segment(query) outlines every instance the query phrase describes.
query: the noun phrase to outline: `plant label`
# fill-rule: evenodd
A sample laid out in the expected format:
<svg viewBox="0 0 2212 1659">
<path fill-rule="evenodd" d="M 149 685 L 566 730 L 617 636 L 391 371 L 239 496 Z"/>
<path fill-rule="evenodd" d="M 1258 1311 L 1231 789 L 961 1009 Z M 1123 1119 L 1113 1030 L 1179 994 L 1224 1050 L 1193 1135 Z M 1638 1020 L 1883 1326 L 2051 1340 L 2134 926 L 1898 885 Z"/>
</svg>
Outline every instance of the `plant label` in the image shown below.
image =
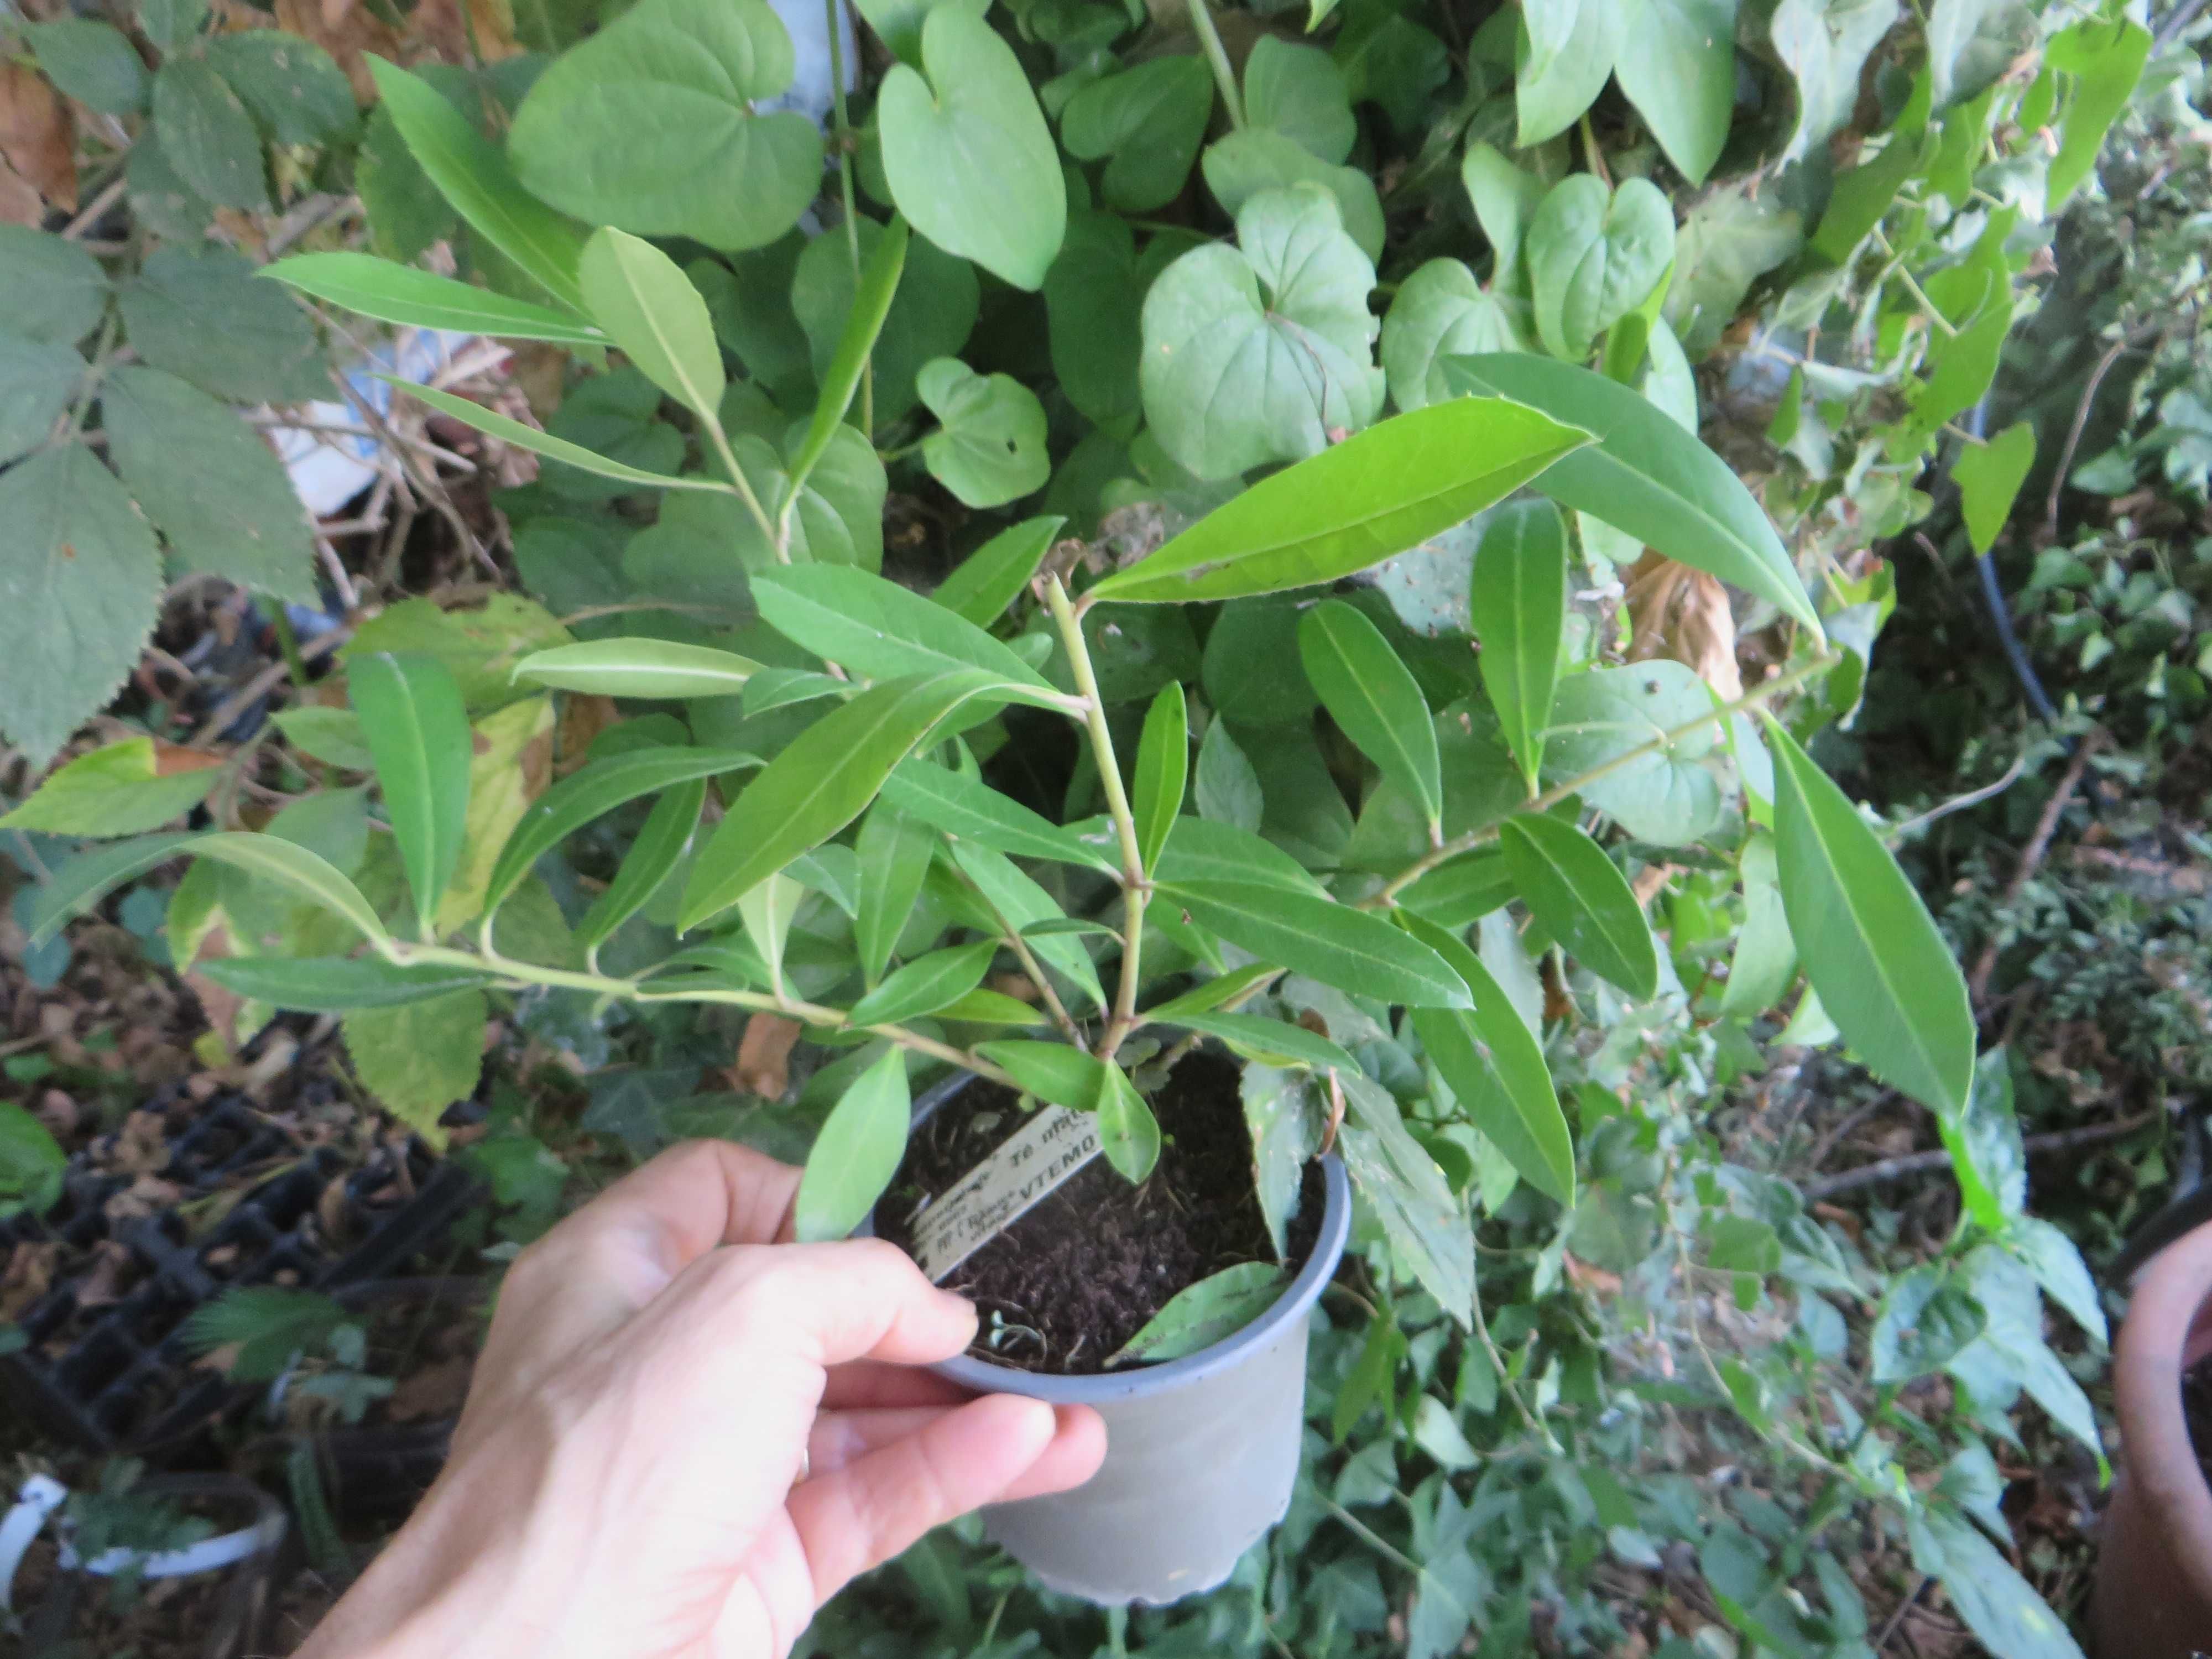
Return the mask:
<svg viewBox="0 0 2212 1659">
<path fill-rule="evenodd" d="M 915 1224 L 913 1243 L 919 1263 L 933 1282 L 939 1281 L 1092 1160 L 1102 1150 L 1096 1114 L 1057 1106 L 1046 1107 L 968 1175 L 927 1206 Z"/>
</svg>

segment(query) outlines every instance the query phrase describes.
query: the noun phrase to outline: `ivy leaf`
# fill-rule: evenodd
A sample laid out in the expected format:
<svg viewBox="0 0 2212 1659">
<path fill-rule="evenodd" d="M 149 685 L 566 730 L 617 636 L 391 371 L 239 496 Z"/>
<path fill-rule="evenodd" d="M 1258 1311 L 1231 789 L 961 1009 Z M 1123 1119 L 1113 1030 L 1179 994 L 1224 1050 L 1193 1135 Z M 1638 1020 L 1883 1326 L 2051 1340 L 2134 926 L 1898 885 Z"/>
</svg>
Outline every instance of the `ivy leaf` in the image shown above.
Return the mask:
<svg viewBox="0 0 2212 1659">
<path fill-rule="evenodd" d="M 1778 161 L 1785 165 L 1826 140 L 1847 121 L 1857 97 L 1863 64 L 1900 15 L 1899 0 L 1779 0 L 1768 23 L 1769 35 L 1776 53 L 1796 82 L 1798 112 L 1793 132 Z"/>
<path fill-rule="evenodd" d="M 957 6 L 933 8 L 921 29 L 921 70 L 896 64 L 883 79 L 878 103 L 884 173 L 895 204 L 918 231 L 948 252 L 971 259 L 1016 287 L 1035 292 L 1058 252 L 1066 222 L 1066 191 L 1054 143 L 1018 59 L 989 25 Z"/>
<path fill-rule="evenodd" d="M 830 1242 L 847 1238 L 873 1208 L 896 1174 L 906 1146 L 911 1105 L 904 1056 L 896 1047 L 884 1054 L 848 1085 L 824 1121 L 808 1156 L 793 1205 L 794 1237 L 801 1243 Z"/>
<path fill-rule="evenodd" d="M 1230 1337 L 1271 1310 L 1291 1284 L 1290 1275 L 1272 1262 L 1241 1263 L 1214 1273 L 1180 1291 L 1131 1340 L 1103 1362 L 1107 1368 L 1141 1363 L 1160 1363 L 1195 1353 Z"/>
<path fill-rule="evenodd" d="M 159 370 L 128 365 L 111 372 L 102 385 L 103 425 L 108 435 L 111 459 L 149 520 L 160 530 L 178 569 L 210 573 L 286 600 L 309 602 L 314 599 L 313 544 L 307 518 L 281 462 L 228 409 L 185 382 Z"/>
<path fill-rule="evenodd" d="M 1600 336 L 1648 297 L 1674 260 L 1674 216 L 1664 195 L 1646 179 L 1629 179 L 1611 192 L 1595 175 L 1580 173 L 1553 187 L 1528 225 L 1523 248 L 1532 288 L 1535 322 L 1546 348 L 1555 357 L 1580 363 Z"/>
<path fill-rule="evenodd" d="M 1336 202 L 1344 231 L 1370 262 L 1381 258 L 1385 229 L 1380 201 L 1373 179 L 1359 168 L 1331 165 L 1320 160 L 1296 140 L 1280 132 L 1248 127 L 1223 137 L 1206 149 L 1201 167 L 1207 186 L 1224 211 L 1235 219 L 1253 198 L 1264 192 L 1312 184 L 1326 191 Z"/>
<path fill-rule="evenodd" d="M 1516 888 L 1537 919 L 1584 965 L 1640 1000 L 1656 994 L 1660 973 L 1656 950 L 1641 905 L 1619 867 L 1578 826 L 1545 813 L 1516 814 L 1500 826 L 1501 849 Z"/>
<path fill-rule="evenodd" d="M 1875 833 L 1841 791 L 1779 725 L 1769 720 L 1765 732 L 1775 758 L 1777 849 L 1779 879 L 1790 928 L 1823 1006 L 1869 1071 L 1944 1117 L 1966 1109 L 1975 1070 L 1975 1027 L 1964 980 L 1927 908 Z"/>
<path fill-rule="evenodd" d="M 1643 118 L 1675 167 L 1693 185 L 1702 185 L 1727 140 L 1735 95 L 1735 40 L 1738 0 L 1648 0 L 1630 8 L 1621 48 L 1613 70 L 1624 94 Z"/>
<path fill-rule="evenodd" d="M 2036 452 L 2035 431 L 2031 422 L 2015 422 L 1984 445 L 1966 445 L 1953 465 L 1952 474 L 1961 492 L 1960 507 L 1975 553 L 1988 553 L 2008 520 L 2021 488 L 2032 467 Z"/>
<path fill-rule="evenodd" d="M 229 249 L 169 246 L 151 253 L 119 293 L 119 306 L 131 343 L 146 365 L 173 374 L 228 403 L 286 402 L 329 395 L 330 385 L 309 318 L 280 288 L 254 281 L 254 267 Z"/>
<path fill-rule="evenodd" d="M 2046 210 L 2054 216 L 2076 187 L 2092 173 L 2109 127 L 2126 105 L 2148 60 L 2154 42 L 2148 29 L 2128 18 L 2108 21 L 2100 19 L 2081 21 L 2053 36 L 2045 46 L 2045 67 L 2075 76 L 2074 92 L 2063 122 L 2060 145 L 2046 174 Z"/>
<path fill-rule="evenodd" d="M 10 461 L 44 444 L 77 391 L 85 374 L 85 361 L 66 344 L 37 340 L 0 327 L 0 465 Z"/>
<path fill-rule="evenodd" d="M 941 426 L 921 441 L 921 455 L 930 472 L 964 504 L 976 508 L 1002 506 L 1041 488 L 1051 474 L 1046 416 L 1035 393 L 1008 374 L 979 375 L 955 358 L 939 358 L 923 366 L 916 377 L 916 391 Z"/>
<path fill-rule="evenodd" d="M 1340 166 L 1348 157 L 1358 134 L 1343 71 L 1328 54 L 1316 46 L 1292 42 L 1263 33 L 1253 46 L 1243 67 L 1243 103 L 1250 127 L 1282 133 L 1324 163 Z"/>
<path fill-rule="evenodd" d="M 0 564 L 0 659 L 9 665 L 9 695 L 0 712 L 0 729 L 40 767 L 58 752 L 80 722 L 100 710 L 135 665 L 159 613 L 162 583 L 159 555 L 152 532 L 108 470 L 82 444 L 43 451 L 0 475 L 0 523 L 9 526 L 10 553 Z"/>
<path fill-rule="evenodd" d="M 198 58 L 172 57 L 164 62 L 154 78 L 152 105 L 154 136 L 179 175 L 201 196 L 218 205 L 259 211 L 269 205 L 261 139 L 243 101 L 210 64 Z"/>
<path fill-rule="evenodd" d="M 1691 669 L 1669 660 L 1655 660 L 1622 667 L 1587 671 L 1562 680 L 1555 693 L 1545 754 L 1546 777 L 1556 782 L 1577 778 L 1615 762 L 1623 763 L 1582 789 L 1585 802 L 1611 814 L 1638 838 L 1664 846 L 1688 845 L 1713 828 L 1721 809 L 1717 783 L 1701 762 L 1717 743 L 1717 720 L 1692 725 L 1715 708 L 1711 693 Z M 1650 751 L 1624 761 L 1628 753 L 1654 744 Z"/>
<path fill-rule="evenodd" d="M 365 58 L 379 93 L 380 109 L 389 115 L 412 159 L 468 224 L 556 300 L 580 314 L 585 309 L 576 275 L 585 239 L 584 230 L 526 191 L 503 153 L 483 137 L 474 125 L 428 82 L 370 54 Z"/>
<path fill-rule="evenodd" d="M 823 141 L 811 119 L 794 110 L 758 114 L 753 105 L 782 92 L 792 82 L 795 59 L 790 34 L 763 0 L 642 0 L 591 37 L 562 53 L 545 68 L 516 110 L 507 149 L 520 181 L 534 196 L 580 220 L 646 236 L 684 236 L 720 249 L 751 249 L 773 242 L 791 229 L 820 189 Z"/>
<path fill-rule="evenodd" d="M 1213 79 L 1204 61 L 1194 55 L 1160 57 L 1095 81 L 1070 99 L 1061 116 L 1062 140 L 1070 154 L 1083 161 L 1109 160 L 1100 183 L 1106 203 L 1124 213 L 1146 214 L 1165 205 L 1180 193 L 1196 158 L 1214 102 Z"/>
<path fill-rule="evenodd" d="M 79 756 L 45 779 L 27 799 L 0 819 L 0 828 L 100 838 L 132 836 L 155 830 L 185 814 L 204 799 L 221 775 L 219 757 L 143 737 L 108 744 Z"/>
<path fill-rule="evenodd" d="M 588 312 L 636 368 L 662 391 L 707 421 L 717 418 L 726 386 L 720 347 L 704 301 L 673 261 L 652 245 L 611 226 L 595 231 L 586 245 L 579 263 L 579 282 Z"/>
<path fill-rule="evenodd" d="M 1397 416 L 1243 492 L 1144 560 L 1108 576 L 1091 591 L 1092 599 L 1154 603 L 1236 598 L 1311 586 L 1351 574 L 1430 539 L 1540 475 L 1587 440 L 1581 431 L 1505 398 L 1462 398 Z"/>
<path fill-rule="evenodd" d="M 1297 627 L 1298 647 L 1307 676 L 1338 726 L 1382 772 L 1413 795 L 1426 816 L 1432 842 L 1441 842 L 1443 796 L 1438 748 L 1431 714 L 1417 682 L 1372 622 L 1348 603 L 1329 599 L 1307 611 Z"/>
<path fill-rule="evenodd" d="M 434 658 L 377 653 L 352 659 L 348 665 L 348 691 L 375 760 L 376 773 L 425 940 L 434 938 L 433 918 L 459 866 L 466 828 L 473 741 L 459 686 L 449 670 Z"/>
<path fill-rule="evenodd" d="M 1514 76 L 1518 146 L 1524 150 L 1564 132 L 1592 106 L 1620 59 L 1632 6 L 1620 0 L 1570 0 L 1524 9 L 1516 43 Z"/>
<path fill-rule="evenodd" d="M 364 1009 L 346 1015 L 341 1024 L 343 1039 L 362 1084 L 379 1102 L 435 1149 L 442 1149 L 447 1136 L 439 1121 L 448 1107 L 473 1095 L 482 1074 L 484 1027 L 490 1011 L 482 989 L 461 989 L 429 1000 L 392 1007 Z"/>
<path fill-rule="evenodd" d="M 1188 777 L 1189 743 L 1186 701 L 1181 683 L 1171 681 L 1158 694 L 1146 714 L 1133 769 L 1133 809 L 1141 868 L 1148 874 L 1155 872 L 1182 805 Z"/>
<path fill-rule="evenodd" d="M 1522 350 L 1526 345 L 1512 310 L 1495 293 L 1484 290 L 1465 263 L 1441 257 L 1425 263 L 1402 282 L 1381 327 L 1380 356 L 1393 399 L 1401 410 L 1415 410 L 1455 395 L 1439 360 L 1445 356 Z"/>
<path fill-rule="evenodd" d="M 965 670 L 896 679 L 872 687 L 807 727 L 744 790 L 694 864 L 679 913 L 679 927 L 686 932 L 727 908 L 798 854 L 815 847 L 860 814 L 895 768 L 941 719 L 970 698 L 1008 689 L 1006 683 L 979 671 Z"/>
<path fill-rule="evenodd" d="M 1671 557 L 1771 600 L 1818 635 L 1819 621 L 1788 553 L 1765 511 L 1725 462 L 1639 392 L 1585 368 L 1521 353 L 1449 360 L 1446 374 L 1462 390 L 1515 398 L 1594 434 L 1596 441 L 1545 471 L 1539 489 L 1561 504 L 1590 514 Z"/>
<path fill-rule="evenodd" d="M 1534 794 L 1544 751 L 1545 731 L 1551 718 L 1565 624 L 1566 593 L 1565 529 L 1556 508 L 1545 501 L 1513 501 L 1501 505 L 1486 520 L 1471 573 L 1468 598 L 1470 626 L 1481 647 L 1477 665 L 1504 736 Z"/>
<path fill-rule="evenodd" d="M 1000 532 L 969 556 L 931 592 L 931 600 L 980 628 L 988 628 L 1027 586 L 1067 520 L 1052 514 L 1029 519 Z"/>
<path fill-rule="evenodd" d="M 1182 908 L 1197 925 L 1273 965 L 1295 966 L 1301 974 L 1340 989 L 1415 1007 L 1465 1008 L 1470 1001 L 1466 986 L 1433 950 L 1367 912 L 1266 883 L 1211 879 L 1164 882 L 1157 890 L 1158 901 Z"/>
</svg>

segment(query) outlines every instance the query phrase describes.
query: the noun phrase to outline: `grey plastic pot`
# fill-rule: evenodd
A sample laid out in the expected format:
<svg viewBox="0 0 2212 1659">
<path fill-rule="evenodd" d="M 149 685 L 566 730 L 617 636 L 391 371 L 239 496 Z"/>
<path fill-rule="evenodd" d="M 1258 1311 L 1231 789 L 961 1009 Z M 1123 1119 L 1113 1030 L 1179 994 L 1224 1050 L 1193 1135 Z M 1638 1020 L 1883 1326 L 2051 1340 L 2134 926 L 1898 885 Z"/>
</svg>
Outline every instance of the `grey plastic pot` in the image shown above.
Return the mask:
<svg viewBox="0 0 2212 1659">
<path fill-rule="evenodd" d="M 1177 1360 L 1119 1373 L 1084 1376 L 1039 1376 L 963 1356 L 933 1368 L 940 1375 L 974 1391 L 1008 1393 L 1061 1405 L 1091 1405 L 1103 1417 L 1109 1441 L 1103 1468 L 1089 1483 L 1069 1492 L 985 1509 L 985 1532 L 1051 1589 L 1103 1605 L 1164 1604 L 1224 1583 L 1243 1553 L 1284 1517 L 1291 1497 L 1301 1452 L 1310 1314 L 1340 1259 L 1352 1220 L 1349 1182 L 1334 1155 L 1323 1159 L 1324 1207 L 1318 1235 L 1302 1270 L 1269 1312 L 1222 1342 Z M 962 1076 L 929 1091 L 917 1102 L 915 1121 L 921 1121 L 973 1079 Z"/>
</svg>

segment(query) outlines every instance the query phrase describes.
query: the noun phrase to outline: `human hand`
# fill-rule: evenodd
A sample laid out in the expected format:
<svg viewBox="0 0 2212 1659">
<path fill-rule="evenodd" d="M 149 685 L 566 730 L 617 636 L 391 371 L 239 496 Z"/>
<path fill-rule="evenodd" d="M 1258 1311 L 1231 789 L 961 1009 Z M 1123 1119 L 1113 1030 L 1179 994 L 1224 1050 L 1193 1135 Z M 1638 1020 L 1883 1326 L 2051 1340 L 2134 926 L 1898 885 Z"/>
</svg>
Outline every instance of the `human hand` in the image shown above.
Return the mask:
<svg viewBox="0 0 2212 1659">
<path fill-rule="evenodd" d="M 872 1239 L 801 1246 L 783 1242 L 799 1171 L 738 1147 L 703 1141 L 670 1151 L 619 1182 L 522 1253 L 507 1276 L 446 1468 L 415 1515 L 309 1640 L 300 1659 L 526 1655 L 536 1659 L 781 1659 L 830 1595 L 935 1527 L 982 1504 L 1060 1491 L 1087 1480 L 1103 1456 L 1104 1429 L 1095 1413 L 1002 1395 L 975 1398 L 915 1367 L 957 1355 L 975 1334 L 973 1306 L 932 1286 L 903 1252 Z"/>
</svg>

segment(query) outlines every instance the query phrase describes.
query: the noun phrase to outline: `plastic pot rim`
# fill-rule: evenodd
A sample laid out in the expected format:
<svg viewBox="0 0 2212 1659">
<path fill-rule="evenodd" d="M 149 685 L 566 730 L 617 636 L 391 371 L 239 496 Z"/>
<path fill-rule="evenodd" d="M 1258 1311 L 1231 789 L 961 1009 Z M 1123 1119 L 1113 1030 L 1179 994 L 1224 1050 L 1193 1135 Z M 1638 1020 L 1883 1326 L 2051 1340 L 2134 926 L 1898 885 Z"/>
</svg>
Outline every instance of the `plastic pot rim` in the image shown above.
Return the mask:
<svg viewBox="0 0 2212 1659">
<path fill-rule="evenodd" d="M 1332 1152 L 1321 1158 L 1324 1184 L 1321 1226 L 1304 1265 L 1290 1285 L 1264 1315 L 1219 1341 L 1183 1358 L 1121 1371 L 1073 1375 L 1040 1373 L 999 1365 L 963 1354 L 928 1367 L 934 1374 L 981 1393 L 1010 1393 L 1056 1405 L 1096 1405 L 1169 1392 L 1199 1382 L 1243 1364 L 1250 1353 L 1273 1341 L 1291 1322 L 1306 1318 L 1334 1273 L 1349 1237 L 1352 1208 L 1349 1180 L 1341 1161 Z M 961 1071 L 927 1089 L 915 1102 L 912 1121 L 917 1126 L 977 1079 Z M 873 1232 L 872 1213 L 863 1231 Z"/>
</svg>

